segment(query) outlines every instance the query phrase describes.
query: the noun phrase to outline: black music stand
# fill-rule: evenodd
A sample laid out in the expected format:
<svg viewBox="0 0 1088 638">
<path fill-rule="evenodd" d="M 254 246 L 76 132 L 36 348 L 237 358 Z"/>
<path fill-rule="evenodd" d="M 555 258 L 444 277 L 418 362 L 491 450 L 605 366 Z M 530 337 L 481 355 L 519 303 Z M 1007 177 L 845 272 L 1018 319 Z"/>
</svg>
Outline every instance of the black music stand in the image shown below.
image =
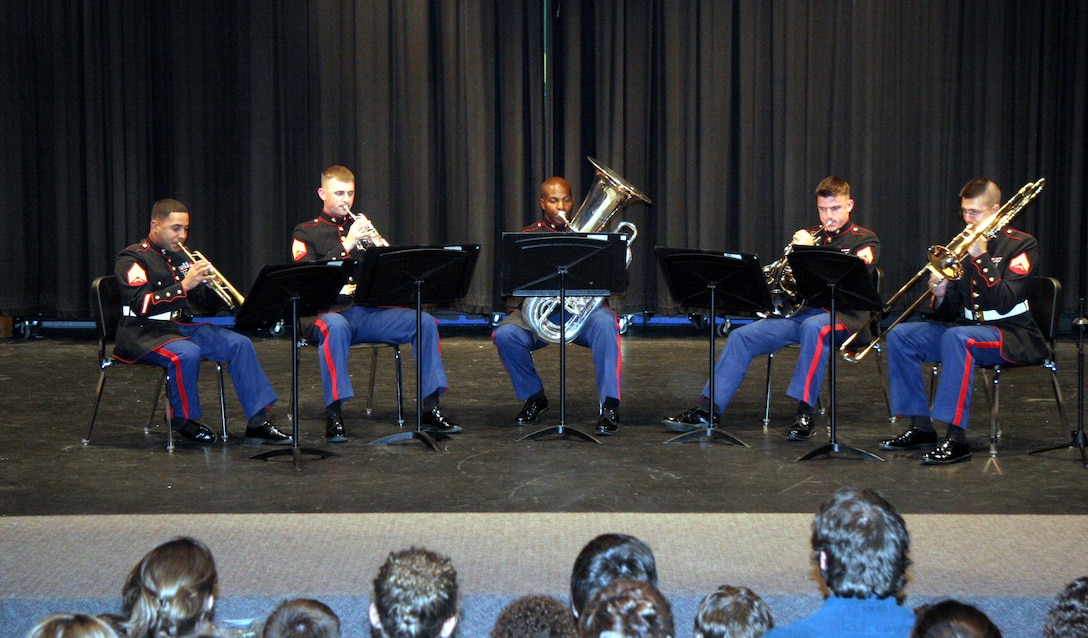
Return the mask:
<svg viewBox="0 0 1088 638">
<path fill-rule="evenodd" d="M 750 447 L 746 443 L 713 425 L 717 411 L 714 394 L 716 358 L 716 331 L 715 320 L 718 313 L 758 312 L 772 310 L 773 304 L 765 278 L 756 255 L 701 250 L 658 247 L 654 249 L 672 296 L 679 306 L 709 308 L 709 385 L 710 419 L 706 429 L 689 431 L 669 439 L 664 444 L 681 443 L 691 440 L 718 440 L 731 445 Z"/>
<path fill-rule="evenodd" d="M 1078 424 L 1077 429 L 1071 433 L 1071 439 L 1066 442 L 1052 445 L 1028 452 L 1031 454 L 1036 454 L 1061 449 L 1079 448 L 1083 467 L 1088 468 L 1088 452 L 1085 447 L 1088 442 L 1085 437 L 1084 420 L 1085 414 L 1084 410 L 1085 366 L 1084 344 L 1085 330 L 1088 325 L 1088 320 L 1085 316 L 1085 300 L 1083 296 L 1079 301 L 1079 316 L 1072 321 L 1072 325 L 1077 331 L 1077 338 L 1078 396 Z"/>
<path fill-rule="evenodd" d="M 416 344 L 414 354 L 416 366 L 416 429 L 410 432 L 401 432 L 373 441 L 370 445 L 385 445 L 411 440 L 419 440 L 436 452 L 440 451 L 436 441 L 450 439 L 448 435 L 439 432 L 429 433 L 422 430 L 422 356 L 418 346 L 422 329 L 422 304 L 449 304 L 466 295 L 480 249 L 480 245 L 450 245 L 446 246 L 393 246 L 369 248 L 362 258 L 355 297 L 355 305 L 376 306 L 414 306 L 416 315 Z"/>
<path fill-rule="evenodd" d="M 237 330 L 283 321 L 290 321 L 292 344 L 292 416 L 293 444 L 291 448 L 273 450 L 256 454 L 250 460 L 264 460 L 287 455 L 293 455 L 296 470 L 300 469 L 300 458 L 303 453 L 326 459 L 337 455 L 324 450 L 300 447 L 299 392 L 299 359 L 300 337 L 298 333 L 298 320 L 300 316 L 318 315 L 331 307 L 355 264 L 354 260 L 294 263 L 264 266 L 236 317 L 235 324 Z"/>
<path fill-rule="evenodd" d="M 559 296 L 558 322 L 560 326 L 560 422 L 558 426 L 550 426 L 521 437 L 516 441 L 537 440 L 553 435 L 560 437 L 571 436 L 579 440 L 601 444 L 599 440 L 588 434 L 566 426 L 565 393 L 566 349 L 566 301 L 568 296 L 605 296 L 623 292 L 626 285 L 626 235 L 619 233 L 503 233 L 502 295 L 516 297 Z"/>
<path fill-rule="evenodd" d="M 831 345 L 828 349 L 829 365 L 828 369 L 830 402 L 828 410 L 830 430 L 830 442 L 800 457 L 797 461 L 809 460 L 821 456 L 830 456 L 834 453 L 843 453 L 859 457 L 864 460 L 885 461 L 881 457 L 864 450 L 838 442 L 836 425 L 836 363 L 838 350 L 834 345 L 834 327 L 837 322 L 837 309 L 883 311 L 883 304 L 867 265 L 857 256 L 820 247 L 796 246 L 788 257 L 800 296 L 813 308 L 830 308 L 829 320 Z"/>
</svg>

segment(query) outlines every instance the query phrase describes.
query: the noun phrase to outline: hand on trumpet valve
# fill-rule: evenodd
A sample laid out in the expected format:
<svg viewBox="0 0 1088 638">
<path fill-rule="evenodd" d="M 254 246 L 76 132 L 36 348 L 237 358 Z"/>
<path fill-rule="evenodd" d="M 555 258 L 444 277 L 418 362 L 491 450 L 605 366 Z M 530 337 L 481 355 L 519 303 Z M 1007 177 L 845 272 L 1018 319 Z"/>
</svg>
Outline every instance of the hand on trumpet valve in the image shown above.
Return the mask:
<svg viewBox="0 0 1088 638">
<path fill-rule="evenodd" d="M 185 290 L 189 291 L 195 288 L 199 285 L 204 284 L 214 279 L 214 270 L 210 262 L 206 260 L 197 260 L 192 263 L 185 277 L 182 281 L 182 285 Z"/>
<path fill-rule="evenodd" d="M 354 221 L 348 232 L 346 239 L 355 244 L 358 248 L 365 249 L 371 246 L 389 246 L 388 242 L 380 235 L 372 223 L 365 215 L 361 214 L 352 214 Z"/>
</svg>

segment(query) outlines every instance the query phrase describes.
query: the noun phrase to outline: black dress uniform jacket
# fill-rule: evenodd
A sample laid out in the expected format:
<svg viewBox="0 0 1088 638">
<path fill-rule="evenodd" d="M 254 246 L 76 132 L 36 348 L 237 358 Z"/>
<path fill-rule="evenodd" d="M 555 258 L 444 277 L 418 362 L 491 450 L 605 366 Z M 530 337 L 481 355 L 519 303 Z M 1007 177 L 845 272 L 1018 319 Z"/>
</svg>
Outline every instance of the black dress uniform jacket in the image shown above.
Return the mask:
<svg viewBox="0 0 1088 638">
<path fill-rule="evenodd" d="M 933 319 L 954 323 L 988 325 L 998 328 L 1001 334 L 1001 354 L 1008 361 L 1020 364 L 1029 364 L 1049 356 L 1049 346 L 1033 320 L 1030 312 L 1023 312 L 1007 318 L 988 320 L 982 318 L 981 313 L 987 310 L 1006 315 L 1027 298 L 1027 290 L 1033 277 L 1038 254 L 1038 242 L 1032 235 L 1015 229 L 1005 229 L 988 243 L 987 252 L 965 261 L 963 278 L 949 282 L 943 302 L 933 309 Z"/>
<path fill-rule="evenodd" d="M 115 268 L 125 314 L 119 323 L 114 353 L 118 359 L 131 363 L 142 358 L 153 349 L 171 341 L 185 338 L 177 328 L 176 319 L 185 319 L 192 311 L 207 312 L 222 307 L 222 302 L 213 290 L 203 284 L 186 293 L 181 283 L 192 264 L 183 253 L 173 253 L 159 246 L 149 238 L 129 246 L 120 253 Z"/>
</svg>

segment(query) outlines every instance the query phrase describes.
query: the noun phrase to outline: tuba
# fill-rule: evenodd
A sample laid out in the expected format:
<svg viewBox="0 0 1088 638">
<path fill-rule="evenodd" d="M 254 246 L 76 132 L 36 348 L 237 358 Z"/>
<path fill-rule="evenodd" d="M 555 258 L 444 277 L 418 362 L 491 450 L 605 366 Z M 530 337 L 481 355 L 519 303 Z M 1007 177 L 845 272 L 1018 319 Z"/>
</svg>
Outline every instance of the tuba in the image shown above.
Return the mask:
<svg viewBox="0 0 1088 638">
<path fill-rule="evenodd" d="M 596 169 L 596 180 L 574 217 L 567 224 L 572 231 L 581 233 L 602 232 L 615 214 L 638 200 L 651 205 L 651 200 L 623 178 L 591 157 L 586 157 Z M 540 339 L 550 343 L 559 343 L 563 332 L 568 343 L 577 337 L 591 313 L 604 301 L 604 297 L 565 296 L 566 327 L 556 324 L 551 318 L 559 309 L 559 297 L 531 297 L 523 304 L 522 311 L 528 324 Z M 637 236 L 637 228 L 629 222 L 621 221 L 608 232 L 623 232 L 628 234 L 626 263 L 629 267 L 632 257 L 630 247 Z"/>
</svg>

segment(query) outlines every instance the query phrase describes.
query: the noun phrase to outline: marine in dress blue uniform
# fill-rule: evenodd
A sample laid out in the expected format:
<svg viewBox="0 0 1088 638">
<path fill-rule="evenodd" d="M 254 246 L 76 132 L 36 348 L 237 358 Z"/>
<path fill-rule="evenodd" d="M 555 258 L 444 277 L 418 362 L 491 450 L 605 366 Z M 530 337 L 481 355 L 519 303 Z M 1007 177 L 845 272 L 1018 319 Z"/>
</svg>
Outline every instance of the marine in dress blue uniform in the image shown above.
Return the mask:
<svg viewBox="0 0 1088 638">
<path fill-rule="evenodd" d="M 509 374 L 518 400 L 526 402 L 515 418 L 516 425 L 534 424 L 549 407 L 542 381 L 534 365 L 532 353 L 550 344 L 533 333 L 520 309 L 514 308 L 494 331 L 492 337 L 504 366 Z M 618 320 L 612 308 L 602 304 L 589 315 L 582 329 L 572 343 L 591 349 L 599 394 L 600 410 L 595 432 L 606 436 L 619 432 L 622 361 Z M 538 232 L 553 233 L 570 232 L 565 217 L 571 209 L 572 202 L 570 184 L 562 177 L 551 177 L 542 184 L 540 201 L 544 219 L 522 229 L 522 232 Z"/>
<path fill-rule="evenodd" d="M 938 465 L 966 461 L 972 456 L 966 436 L 975 367 L 1005 363 L 1016 364 L 1040 360 L 1048 354 L 1048 346 L 1030 314 L 1026 295 L 1038 260 L 1038 242 L 1031 234 L 1005 227 L 993 240 L 981 240 L 970 247 L 960 280 L 948 281 L 932 275 L 930 283 L 934 290 L 927 321 L 904 322 L 888 332 L 887 347 L 892 413 L 911 417 L 912 426 L 897 437 L 880 442 L 883 449 L 900 450 L 935 448 L 921 457 L 925 464 Z M 961 212 L 967 224 L 982 225 L 999 211 L 1001 194 L 996 184 L 985 177 L 972 179 L 961 191 Z M 940 362 L 941 372 L 931 410 L 920 368 L 921 362 Z M 933 419 L 948 425 L 945 439 L 939 443 Z"/>
<path fill-rule="evenodd" d="M 206 323 L 193 323 L 187 320 L 193 310 L 212 311 L 222 306 L 222 300 L 205 284 L 211 277 L 208 261 L 191 262 L 179 247 L 188 237 L 189 212 L 178 200 L 166 199 L 154 203 L 148 238 L 129 246 L 118 255 L 115 270 L 124 306 L 116 337 L 114 356 L 125 362 L 143 361 L 166 367 L 169 402 L 173 413 L 171 426 L 189 439 L 202 444 L 215 443 L 218 436 L 198 420 L 203 414 L 198 392 L 198 380 L 201 360 L 227 361 L 230 376 L 248 420 L 245 438 L 246 443 L 290 444 L 293 438 L 279 431 L 268 418 L 268 409 L 278 398 L 259 363 L 251 340 L 229 329 Z"/>
<path fill-rule="evenodd" d="M 354 282 L 350 280 L 330 312 L 303 320 L 302 333 L 317 345 L 326 409 L 326 440 L 337 443 L 347 440 L 340 404 L 354 396 L 347 364 L 351 344 L 367 342 L 398 344 L 412 343 L 414 356 L 422 357 L 422 379 L 420 391 L 423 407 L 422 422 L 425 428 L 451 434 L 463 431 L 441 409 L 438 396 L 449 387 L 441 356 L 437 322 L 429 313 L 422 313 L 422 332 L 417 340 L 415 311 L 407 308 L 376 308 L 353 305 Z M 332 166 L 324 170 L 318 194 L 325 204 L 317 217 L 297 225 L 293 231 L 292 259 L 298 262 L 355 258 L 360 260 L 367 246 L 387 245 L 364 214 L 355 219 L 349 214 L 355 198 L 355 179 L 351 171 L 342 166 Z"/>
<path fill-rule="evenodd" d="M 786 394 L 799 402 L 797 416 L 787 435 L 790 440 L 807 440 L 814 434 L 813 416 L 828 360 L 828 350 L 831 346 L 829 309 L 806 308 L 787 317 L 770 317 L 747 324 L 730 332 L 715 368 L 714 402 L 718 413 L 709 415 L 709 380 L 702 388 L 698 405 L 679 415 L 663 419 L 662 423 L 673 430 L 682 432 L 706 428 L 711 421 L 717 423 L 740 385 L 754 357 L 772 353 L 788 345 L 801 343 L 800 354 Z M 801 230 L 794 234 L 791 244 L 819 246 L 857 256 L 871 267 L 875 267 L 879 257 L 880 241 L 875 233 L 850 221 L 853 206 L 848 183 L 833 175 L 822 181 L 815 191 L 822 231 Z M 870 313 L 861 311 L 838 311 L 834 333 L 836 345 L 864 325 Z"/>
</svg>

